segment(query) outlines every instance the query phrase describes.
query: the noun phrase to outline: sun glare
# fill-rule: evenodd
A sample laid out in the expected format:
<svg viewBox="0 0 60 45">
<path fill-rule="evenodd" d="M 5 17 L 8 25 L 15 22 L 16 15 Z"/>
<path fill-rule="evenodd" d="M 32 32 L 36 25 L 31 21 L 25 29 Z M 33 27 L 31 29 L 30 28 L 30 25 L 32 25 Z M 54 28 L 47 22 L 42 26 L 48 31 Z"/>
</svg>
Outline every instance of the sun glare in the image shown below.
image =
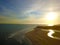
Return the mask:
<svg viewBox="0 0 60 45">
<path fill-rule="evenodd" d="M 47 20 L 55 20 L 56 16 L 56 13 L 54 12 L 49 12 L 46 17 Z"/>
<path fill-rule="evenodd" d="M 45 14 L 47 15 L 45 17 L 46 21 L 47 25 L 48 23 L 48 26 L 53 26 L 55 24 L 57 17 L 57 12 L 49 12 Z"/>
</svg>

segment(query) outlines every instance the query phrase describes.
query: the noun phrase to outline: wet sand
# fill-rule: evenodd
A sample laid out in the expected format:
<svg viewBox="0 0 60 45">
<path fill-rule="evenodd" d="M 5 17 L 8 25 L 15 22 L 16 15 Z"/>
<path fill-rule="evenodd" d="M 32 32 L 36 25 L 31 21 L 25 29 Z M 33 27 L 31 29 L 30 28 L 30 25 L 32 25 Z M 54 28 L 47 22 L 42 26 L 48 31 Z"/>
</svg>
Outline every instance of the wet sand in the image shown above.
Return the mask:
<svg viewBox="0 0 60 45">
<path fill-rule="evenodd" d="M 37 29 L 35 30 L 34 28 L 34 30 L 27 33 L 26 32 L 26 37 L 31 41 L 32 45 L 60 45 L 60 40 L 54 39 L 51 38 L 47 36 L 48 31 L 47 33 L 47 31 L 42 31 L 42 29 Z"/>
</svg>

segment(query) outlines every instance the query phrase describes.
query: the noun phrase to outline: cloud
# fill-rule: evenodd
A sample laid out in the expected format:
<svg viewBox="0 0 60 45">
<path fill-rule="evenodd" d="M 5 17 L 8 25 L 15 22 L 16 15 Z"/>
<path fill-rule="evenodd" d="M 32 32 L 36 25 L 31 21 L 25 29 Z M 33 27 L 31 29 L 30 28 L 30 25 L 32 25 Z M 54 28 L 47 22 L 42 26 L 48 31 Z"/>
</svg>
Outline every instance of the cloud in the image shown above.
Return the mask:
<svg viewBox="0 0 60 45">
<path fill-rule="evenodd" d="M 47 16 L 44 14 L 50 11 L 50 9 L 53 8 L 51 7 L 51 2 L 52 0 L 49 1 L 49 0 L 26 0 L 26 1 L 18 0 L 18 1 L 17 0 L 14 1 L 14 0 L 13 1 L 11 0 L 11 2 L 14 6 L 10 6 L 13 7 L 13 9 L 8 8 L 8 6 L 1 6 L 3 10 L 2 14 L 0 14 L 0 23 L 10 23 L 10 24 L 42 24 L 42 23 L 46 23 L 46 21 L 44 16 Z M 60 11 L 60 9 L 59 9 L 60 8 L 54 5 L 54 7 L 55 8 L 54 11 Z M 22 2 L 20 3 L 20 2 Z M 18 2 L 18 3 L 17 3 Z M 31 2 L 32 2 L 32 3 Z M 56 8 L 55 7 L 56 7 Z M 60 17 L 59 17 L 60 18 Z"/>
<path fill-rule="evenodd" d="M 43 16 L 39 18 L 35 18 L 35 16 L 30 16 L 24 19 L 20 19 L 13 17 L 15 18 L 10 17 L 0 16 L 0 23 L 11 24 L 49 24 L 51 22 L 48 23 L 44 16 Z M 54 22 L 54 24 L 58 24 L 60 21 L 59 17 L 58 20 Z"/>
<path fill-rule="evenodd" d="M 0 23 L 5 23 L 9 24 L 7 23 L 12 24 L 36 24 L 40 23 L 38 24 L 43 23 L 44 20 L 42 18 L 38 19 L 37 19 L 33 16 L 34 17 L 30 16 L 24 19 L 20 19 L 8 17 L 0 16 L 0 21 L 1 19 Z"/>
</svg>

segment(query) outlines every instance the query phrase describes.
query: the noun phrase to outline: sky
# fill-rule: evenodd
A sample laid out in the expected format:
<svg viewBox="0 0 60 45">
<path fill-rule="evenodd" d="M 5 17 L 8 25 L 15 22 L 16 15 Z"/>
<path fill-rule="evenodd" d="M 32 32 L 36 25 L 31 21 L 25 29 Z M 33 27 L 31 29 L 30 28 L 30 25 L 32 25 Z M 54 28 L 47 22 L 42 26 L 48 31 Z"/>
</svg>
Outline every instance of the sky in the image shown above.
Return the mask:
<svg viewBox="0 0 60 45">
<path fill-rule="evenodd" d="M 60 23 L 60 19 L 59 21 L 60 15 L 59 16 L 60 12 L 60 0 L 52 0 L 54 1 L 50 0 L 0 0 L 0 23 L 2 23 L 6 24 L 4 23 L 9 24 L 48 24 L 51 22 L 47 21 L 49 22 L 45 21 L 48 20 L 46 18 L 46 14 L 50 12 L 52 9 L 54 13 L 55 12 L 59 14 L 58 15 L 57 18 L 58 16 L 57 20 L 56 20 L 53 22 L 51 21 L 52 24 L 53 23 L 57 24 Z"/>
</svg>

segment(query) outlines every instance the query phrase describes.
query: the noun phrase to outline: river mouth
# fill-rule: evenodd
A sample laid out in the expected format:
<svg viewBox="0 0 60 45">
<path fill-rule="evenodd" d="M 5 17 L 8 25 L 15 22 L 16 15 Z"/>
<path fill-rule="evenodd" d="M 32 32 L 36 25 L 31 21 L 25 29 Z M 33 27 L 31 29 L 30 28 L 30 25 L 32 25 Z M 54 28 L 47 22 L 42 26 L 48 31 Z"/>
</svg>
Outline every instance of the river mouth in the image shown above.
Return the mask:
<svg viewBox="0 0 60 45">
<path fill-rule="evenodd" d="M 47 34 L 46 35 L 51 38 L 55 39 L 60 40 L 60 34 L 59 36 L 60 32 L 59 30 L 47 29 L 43 29 L 41 30 L 47 32 Z"/>
</svg>

